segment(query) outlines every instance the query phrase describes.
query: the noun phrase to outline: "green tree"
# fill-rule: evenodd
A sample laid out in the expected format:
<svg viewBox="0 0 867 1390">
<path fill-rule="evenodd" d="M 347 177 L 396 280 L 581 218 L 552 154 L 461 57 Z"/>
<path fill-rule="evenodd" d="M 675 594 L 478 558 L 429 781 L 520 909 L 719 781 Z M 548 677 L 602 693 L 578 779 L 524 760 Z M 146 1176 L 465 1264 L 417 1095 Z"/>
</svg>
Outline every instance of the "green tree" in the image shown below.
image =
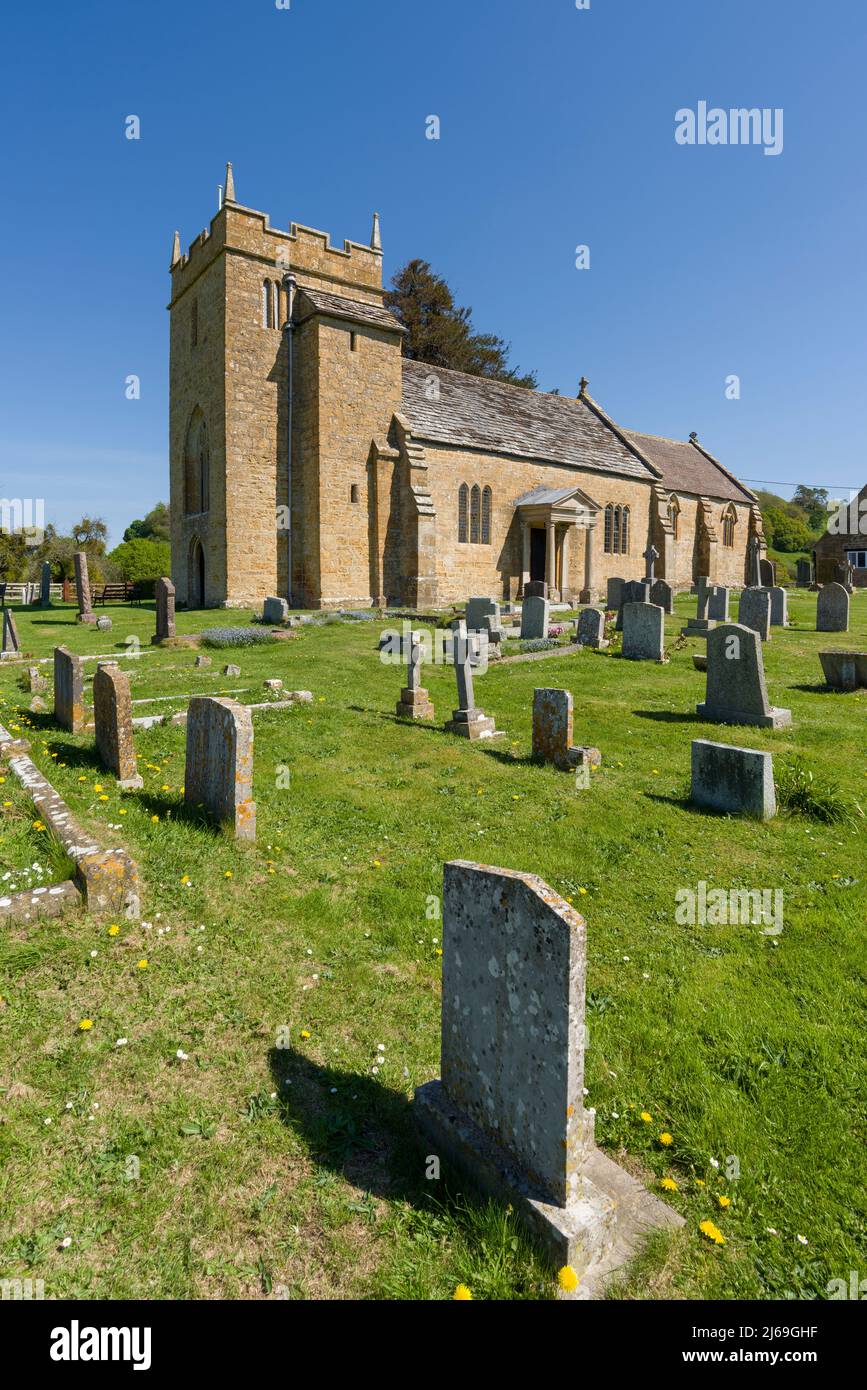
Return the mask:
<svg viewBox="0 0 867 1390">
<path fill-rule="evenodd" d="M 826 529 L 829 512 L 829 494 L 827 488 L 818 488 L 805 485 L 798 485 L 792 497 L 792 503 L 805 513 L 809 525 L 815 532 L 822 532 Z"/>
<path fill-rule="evenodd" d="M 100 517 L 92 518 L 85 516 L 71 528 L 71 535 L 77 549 L 86 551 L 91 555 L 103 555 L 105 552 L 108 530 L 106 523 Z"/>
<path fill-rule="evenodd" d="M 143 519 L 138 519 L 131 522 L 124 532 L 123 541 L 127 542 L 136 539 L 148 539 L 170 542 L 170 516 L 168 506 L 164 503 L 159 501 L 146 515 Z"/>
<path fill-rule="evenodd" d="M 153 580 L 169 574 L 171 557 L 169 543 L 141 537 L 122 542 L 107 557 L 111 567 L 123 579 L 130 582 Z"/>
<path fill-rule="evenodd" d="M 473 327 L 471 308 L 457 306 L 447 282 L 434 272 L 428 262 L 416 258 L 396 272 L 383 302 L 407 329 L 403 344 L 403 356 L 435 366 L 490 378 L 533 389 L 538 385 L 535 373 L 522 373 L 508 364 L 510 344 L 496 335 L 476 333 Z"/>
<path fill-rule="evenodd" d="M 763 519 L 772 548 L 784 552 L 792 552 L 808 550 L 812 547 L 815 537 L 805 521 L 774 508 L 763 511 Z"/>
</svg>

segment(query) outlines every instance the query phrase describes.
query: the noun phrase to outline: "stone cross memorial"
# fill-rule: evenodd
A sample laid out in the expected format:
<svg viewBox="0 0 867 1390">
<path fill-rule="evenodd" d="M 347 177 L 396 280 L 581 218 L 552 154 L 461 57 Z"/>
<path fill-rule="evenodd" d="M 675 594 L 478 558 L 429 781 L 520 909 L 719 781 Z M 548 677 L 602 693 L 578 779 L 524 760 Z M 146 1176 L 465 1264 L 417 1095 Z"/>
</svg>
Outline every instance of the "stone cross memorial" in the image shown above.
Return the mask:
<svg viewBox="0 0 867 1390">
<path fill-rule="evenodd" d="M 117 777 L 120 786 L 124 789 L 137 789 L 143 787 L 143 780 L 137 771 L 133 732 L 129 676 L 114 662 L 99 662 L 93 681 L 94 714 L 96 747 L 103 766 Z"/>
<path fill-rule="evenodd" d="M 442 1078 L 420 1086 L 415 1092 L 414 1113 L 430 1152 L 441 1156 L 446 1178 L 466 1174 L 495 1199 L 511 1205 L 558 1266 L 571 1265 L 580 1278 L 582 1299 L 601 1291 L 605 1274 L 633 1250 L 640 1234 L 655 1226 L 681 1227 L 683 1220 L 594 1146 L 594 1111 L 584 1103 L 586 925 L 583 918 L 537 876 L 456 860 L 445 865 L 443 900 Z"/>
<path fill-rule="evenodd" d="M 842 584 L 834 582 L 824 584 L 818 593 L 816 631 L 849 631 L 849 609 L 850 601 L 848 592 Z"/>
<path fill-rule="evenodd" d="M 755 536 L 750 541 L 748 547 L 748 587 L 762 587 L 761 558 L 762 545 L 759 537 Z"/>
<path fill-rule="evenodd" d="M 151 642 L 156 643 L 175 637 L 175 586 L 168 577 L 160 577 L 155 584 L 156 622 L 156 630 Z"/>
<path fill-rule="evenodd" d="M 749 587 L 742 591 L 738 607 L 738 624 L 754 629 L 764 642 L 771 639 L 771 595 L 769 589 Z"/>
<path fill-rule="evenodd" d="M 752 627 L 736 624 L 725 624 L 717 627 L 708 635 L 706 700 L 695 708 L 699 718 L 711 722 L 749 725 L 775 729 L 790 726 L 791 710 L 769 706 L 759 634 Z"/>
<path fill-rule="evenodd" d="M 190 699 L 187 722 L 184 801 L 189 808 L 203 807 L 214 818 L 231 826 L 236 839 L 254 840 L 256 835 L 256 807 L 252 797 L 253 757 L 253 730 L 250 710 L 232 699 L 198 696 Z"/>
<path fill-rule="evenodd" d="M 527 640 L 547 637 L 549 622 L 549 602 L 546 598 L 532 595 L 523 599 L 521 617 L 521 640 Z"/>
<path fill-rule="evenodd" d="M 401 690 L 401 696 L 395 710 L 399 717 L 413 719 L 430 719 L 434 717 L 434 708 L 427 690 L 420 685 L 420 675 L 423 651 L 424 633 L 414 630 L 409 636 L 407 658 L 407 672 L 406 687 Z"/>
<path fill-rule="evenodd" d="M 664 654 L 664 610 L 660 607 L 651 603 L 627 602 L 623 608 L 623 626 L 622 657 L 633 660 L 651 660 L 662 662 Z"/>
<path fill-rule="evenodd" d="M 692 745 L 691 774 L 691 800 L 696 806 L 730 814 L 741 814 L 764 820 L 770 819 L 777 813 L 771 753 L 702 740 L 693 740 Z"/>
<path fill-rule="evenodd" d="M 534 689 L 532 736 L 532 751 L 534 756 L 551 763 L 560 770 L 567 771 L 580 767 L 598 766 L 602 761 L 599 749 L 573 746 L 573 698 L 571 692 L 562 689 L 548 688 Z"/>
<path fill-rule="evenodd" d="M 659 557 L 659 553 L 655 546 L 650 544 L 645 551 L 643 557 L 646 563 L 644 582 L 652 588 L 655 581 L 655 562 Z"/>
<path fill-rule="evenodd" d="M 87 556 L 85 552 L 75 552 L 74 558 L 76 590 L 78 607 L 77 622 L 91 624 L 96 622 L 96 617 L 92 610 L 91 592 L 89 580 Z"/>
<path fill-rule="evenodd" d="M 471 644 L 473 639 L 468 638 L 466 622 L 462 619 L 452 623 L 454 666 L 457 680 L 458 708 L 452 711 L 452 719 L 445 724 L 446 730 L 472 740 L 491 738 L 496 732 L 494 719 L 486 717 L 483 710 L 475 706 L 471 663 L 472 655 Z M 548 601 L 541 600 L 546 606 Z"/>
<path fill-rule="evenodd" d="M 85 721 L 83 695 L 83 661 L 64 646 L 54 648 L 54 718 L 60 726 L 74 733 L 80 732 L 84 727 Z"/>
</svg>

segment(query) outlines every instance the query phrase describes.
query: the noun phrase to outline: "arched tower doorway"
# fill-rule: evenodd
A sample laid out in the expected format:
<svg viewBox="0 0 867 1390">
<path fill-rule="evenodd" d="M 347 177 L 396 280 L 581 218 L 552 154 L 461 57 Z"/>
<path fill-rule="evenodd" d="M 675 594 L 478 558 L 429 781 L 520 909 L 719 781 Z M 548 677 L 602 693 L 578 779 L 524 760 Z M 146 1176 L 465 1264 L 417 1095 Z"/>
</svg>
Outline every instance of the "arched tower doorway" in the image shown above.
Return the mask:
<svg viewBox="0 0 867 1390">
<path fill-rule="evenodd" d="M 205 557 L 203 547 L 198 537 L 194 536 L 190 544 L 188 568 L 188 607 L 193 608 L 201 608 L 205 606 Z"/>
</svg>

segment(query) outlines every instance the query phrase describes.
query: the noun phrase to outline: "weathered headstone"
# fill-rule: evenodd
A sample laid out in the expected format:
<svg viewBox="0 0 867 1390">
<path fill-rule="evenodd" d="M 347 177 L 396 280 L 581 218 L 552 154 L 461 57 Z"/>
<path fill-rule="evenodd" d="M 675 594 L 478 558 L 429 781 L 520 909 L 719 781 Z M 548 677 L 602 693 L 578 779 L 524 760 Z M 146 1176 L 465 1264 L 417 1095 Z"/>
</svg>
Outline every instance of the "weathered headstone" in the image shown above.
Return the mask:
<svg viewBox="0 0 867 1390">
<path fill-rule="evenodd" d="M 597 766 L 602 762 L 599 749 L 573 746 L 573 698 L 570 691 L 551 688 L 536 688 L 534 692 L 532 734 L 532 749 L 533 755 L 553 764 L 560 770 L 569 771 L 579 767 Z"/>
<path fill-rule="evenodd" d="M 85 721 L 83 695 L 83 662 L 64 646 L 54 648 L 54 717 L 62 727 L 74 733 L 80 732 L 84 727 Z"/>
<path fill-rule="evenodd" d="M 818 653 L 827 685 L 834 689 L 849 691 L 861 688 L 867 688 L 867 651 L 840 650 L 829 649 Z"/>
<path fill-rule="evenodd" d="M 96 627 L 101 631 L 108 631 L 112 630 L 113 624 L 111 618 L 105 615 L 102 615 L 96 618 Z"/>
<path fill-rule="evenodd" d="M 253 758 L 253 733 L 252 718 L 248 708 L 231 699 L 199 696 L 191 699 L 188 707 L 184 798 L 186 806 L 193 808 L 203 806 L 215 819 L 232 825 L 236 839 L 254 840 L 256 835 L 256 806 L 252 798 Z"/>
<path fill-rule="evenodd" d="M 194 663 L 195 668 L 205 668 L 211 666 L 211 660 L 210 656 L 201 654 L 196 656 Z"/>
<path fill-rule="evenodd" d="M 580 614 L 576 622 L 576 639 L 579 645 L 602 650 L 610 645 L 604 635 L 605 627 L 605 614 L 604 610 L 593 608 L 585 608 Z"/>
<path fill-rule="evenodd" d="M 271 679 L 266 679 L 263 683 L 264 688 L 270 692 L 275 693 L 283 690 L 284 686 L 284 682 L 280 679 L 273 678 Z"/>
<path fill-rule="evenodd" d="M 89 580 L 87 556 L 85 552 L 78 551 L 74 554 L 75 580 L 78 609 L 77 622 L 91 624 L 96 622 L 96 616 L 92 610 L 91 590 Z"/>
<path fill-rule="evenodd" d="M 622 631 L 625 605 L 630 602 L 643 603 L 649 603 L 651 586 L 644 580 L 638 581 L 625 581 L 621 593 L 621 599 L 615 626 L 615 631 Z"/>
<path fill-rule="evenodd" d="M 486 739 L 494 736 L 496 732 L 494 719 L 485 716 L 483 710 L 475 706 L 471 665 L 472 643 L 468 638 L 465 620 L 458 620 L 452 624 L 453 640 L 453 656 L 458 696 L 458 708 L 452 711 L 452 719 L 445 724 L 446 730 L 472 740 Z"/>
<path fill-rule="evenodd" d="M 176 595 L 175 586 L 168 577 L 159 577 L 155 584 L 156 630 L 151 642 L 156 643 L 175 637 L 175 607 Z"/>
<path fill-rule="evenodd" d="M 45 561 L 42 566 L 40 584 L 40 598 L 39 602 L 41 608 L 46 608 L 51 606 L 51 565 L 49 561 Z"/>
<path fill-rule="evenodd" d="M 545 597 L 531 596 L 524 599 L 521 617 L 521 639 L 528 640 L 547 637 L 549 622 L 549 602 Z"/>
<path fill-rule="evenodd" d="M 763 588 L 749 587 L 742 590 L 738 607 L 738 624 L 751 628 L 758 633 L 763 641 L 771 640 L 771 599 L 770 590 Z"/>
<path fill-rule="evenodd" d="M 2 656 L 13 656 L 20 653 L 20 641 L 12 609 L 3 608 Z"/>
<path fill-rule="evenodd" d="M 728 587 L 715 585 L 706 587 L 706 618 L 712 622 L 730 622 L 729 609 L 730 591 Z"/>
<path fill-rule="evenodd" d="M 241 667 L 234 663 L 226 663 L 223 668 L 223 676 L 239 677 L 241 674 Z"/>
<path fill-rule="evenodd" d="M 623 608 L 623 626 L 622 657 L 633 660 L 651 660 L 662 662 L 664 654 L 664 613 L 662 608 L 657 605 L 646 603 L 626 602 Z"/>
<path fill-rule="evenodd" d="M 767 728 L 781 728 L 791 725 L 791 710 L 770 706 L 767 694 L 759 634 L 753 628 L 738 624 L 723 624 L 708 634 L 706 700 L 695 708 L 700 718 L 710 722 L 752 725 Z"/>
<path fill-rule="evenodd" d="M 46 677 L 41 674 L 37 666 L 29 666 L 27 674 L 30 694 L 40 693 L 46 690 L 48 683 Z"/>
<path fill-rule="evenodd" d="M 761 587 L 772 588 L 776 585 L 776 567 L 774 562 L 767 558 L 762 557 L 760 563 Z"/>
<path fill-rule="evenodd" d="M 548 598 L 548 589 L 546 581 L 528 581 L 523 588 L 523 599 L 530 597 Z"/>
<path fill-rule="evenodd" d="M 622 600 L 622 594 L 623 588 L 626 582 L 624 578 L 620 577 L 608 578 L 607 584 L 606 603 L 606 610 L 613 611 L 619 610 Z"/>
<path fill-rule="evenodd" d="M 539 1239 L 557 1266 L 569 1265 L 578 1273 L 586 1297 L 614 1246 L 630 1252 L 640 1231 L 657 1225 L 681 1226 L 684 1221 L 595 1148 L 593 1111 L 584 1104 L 586 924 L 578 914 L 537 876 L 457 860 L 445 866 L 443 900 L 442 1077 L 415 1090 L 414 1113 L 430 1150 L 504 1204 L 508 1203 Z"/>
<path fill-rule="evenodd" d="M 712 598 L 715 591 L 714 586 L 710 586 L 705 577 L 700 577 L 697 581 L 696 589 L 697 603 L 696 615 L 689 618 L 685 627 L 681 629 L 681 636 L 706 637 L 716 624 L 716 620 L 709 617 Z M 726 591 L 726 610 L 728 600 Z"/>
<path fill-rule="evenodd" d="M 823 585 L 818 593 L 816 631 L 849 631 L 849 611 L 850 599 L 846 589 L 843 585 L 834 582 Z"/>
<path fill-rule="evenodd" d="M 650 589 L 650 602 L 663 608 L 664 614 L 673 615 L 674 588 L 663 579 L 657 579 Z"/>
<path fill-rule="evenodd" d="M 780 586 L 770 588 L 770 626 L 777 626 L 786 627 L 788 623 L 787 600 L 787 590 Z"/>
<path fill-rule="evenodd" d="M 276 624 L 286 622 L 289 616 L 289 604 L 286 599 L 274 596 L 265 597 L 263 609 L 263 622 Z"/>
<path fill-rule="evenodd" d="M 433 719 L 434 709 L 427 690 L 420 685 L 420 676 L 424 645 L 424 633 L 413 631 L 407 643 L 407 674 L 406 685 L 401 691 L 401 696 L 396 707 L 396 712 L 399 717 L 413 719 Z"/>
<path fill-rule="evenodd" d="M 691 800 L 696 805 L 722 812 L 752 816 L 764 820 L 771 818 L 777 813 L 771 753 L 702 740 L 693 740 L 692 745 L 691 776 Z"/>
<path fill-rule="evenodd" d="M 812 581 L 812 567 L 811 562 L 807 559 L 801 558 L 796 561 L 796 583 L 798 587 L 808 587 Z"/>
<path fill-rule="evenodd" d="M 762 588 L 761 560 L 762 544 L 759 536 L 753 536 L 748 545 L 748 587 Z"/>
<path fill-rule="evenodd" d="M 114 662 L 99 662 L 93 680 L 94 717 L 96 746 L 102 764 L 117 777 L 120 786 L 125 789 L 135 789 L 143 787 L 143 780 L 137 771 L 133 732 L 129 676 Z"/>
<path fill-rule="evenodd" d="M 496 601 L 488 597 L 472 597 L 467 600 L 466 611 L 466 623 L 468 631 L 481 631 L 486 627 L 484 619 L 490 615 L 496 616 L 496 626 L 500 627 L 500 607 Z"/>
</svg>

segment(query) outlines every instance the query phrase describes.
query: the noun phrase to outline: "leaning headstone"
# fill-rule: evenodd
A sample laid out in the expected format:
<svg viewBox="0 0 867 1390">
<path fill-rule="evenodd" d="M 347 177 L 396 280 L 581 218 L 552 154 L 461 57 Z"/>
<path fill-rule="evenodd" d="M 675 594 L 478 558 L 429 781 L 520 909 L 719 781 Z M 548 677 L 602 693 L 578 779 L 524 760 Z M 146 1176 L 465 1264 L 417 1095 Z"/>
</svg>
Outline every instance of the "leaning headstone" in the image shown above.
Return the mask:
<svg viewBox="0 0 867 1390">
<path fill-rule="evenodd" d="M 673 588 L 663 579 L 657 579 L 651 588 L 650 595 L 650 602 L 663 608 L 665 614 L 672 615 L 674 594 Z"/>
<path fill-rule="evenodd" d="M 623 608 L 623 626 L 622 657 L 629 659 L 662 661 L 664 654 L 664 613 L 661 607 L 648 603 L 626 602 Z"/>
<path fill-rule="evenodd" d="M 602 609 L 590 608 L 585 608 L 580 614 L 576 622 L 576 639 L 579 645 L 597 649 L 603 649 L 609 647 L 609 641 L 604 637 L 605 627 L 605 613 Z"/>
<path fill-rule="evenodd" d="M 607 583 L 606 602 L 606 609 L 609 611 L 618 611 L 621 605 L 623 588 L 626 582 L 624 578 L 620 577 L 613 577 L 608 579 Z"/>
<path fill-rule="evenodd" d="M 459 620 L 452 624 L 453 638 L 453 656 L 458 695 L 458 708 L 452 711 L 452 719 L 445 724 L 446 730 L 471 740 L 488 739 L 496 734 L 495 719 L 484 716 L 484 711 L 475 705 L 471 665 L 472 653 L 472 642 L 468 638 L 465 620 Z"/>
<path fill-rule="evenodd" d="M 823 585 L 818 594 L 816 631 L 849 631 L 849 594 L 842 584 L 831 582 Z"/>
<path fill-rule="evenodd" d="M 155 633 L 151 640 L 155 644 L 175 637 L 175 607 L 176 595 L 175 586 L 168 577 L 159 577 L 155 584 L 156 628 Z"/>
<path fill-rule="evenodd" d="M 529 581 L 524 585 L 522 598 L 535 597 L 547 598 L 548 594 L 548 589 L 546 581 Z"/>
<path fill-rule="evenodd" d="M 702 740 L 693 740 L 692 745 L 691 776 L 691 801 L 697 806 L 732 814 L 742 814 L 768 821 L 777 813 L 771 753 Z"/>
<path fill-rule="evenodd" d="M 40 584 L 40 598 L 39 602 L 41 608 L 46 608 L 51 606 L 51 565 L 49 561 L 45 561 L 42 566 Z"/>
<path fill-rule="evenodd" d="M 286 599 L 274 596 L 265 597 L 263 609 L 263 622 L 268 623 L 281 623 L 286 622 L 289 616 L 289 604 Z"/>
<path fill-rule="evenodd" d="M 770 620 L 771 626 L 779 626 L 784 627 L 788 626 L 787 599 L 787 590 L 783 587 L 777 586 L 770 589 Z"/>
<path fill-rule="evenodd" d="M 597 766 L 602 762 L 599 749 L 573 746 L 573 698 L 570 691 L 551 688 L 538 688 L 533 691 L 532 751 L 534 756 L 551 763 L 560 770 L 569 771 L 581 767 Z"/>
<path fill-rule="evenodd" d="M 764 642 L 771 639 L 771 599 L 770 590 L 763 588 L 749 587 L 742 590 L 738 607 L 738 623 L 756 631 Z"/>
<path fill-rule="evenodd" d="M 3 608 L 2 656 L 14 656 L 20 653 L 20 641 L 13 612 L 7 608 Z"/>
<path fill-rule="evenodd" d="M 93 681 L 94 718 L 96 747 L 102 764 L 117 777 L 122 789 L 137 789 L 143 787 L 143 780 L 137 771 L 133 732 L 129 676 L 114 662 L 99 662 Z"/>
<path fill-rule="evenodd" d="M 406 685 L 401 691 L 401 696 L 396 707 L 398 717 L 413 719 L 433 719 L 434 709 L 427 690 L 421 686 L 420 677 L 423 649 L 424 633 L 413 631 L 409 635 L 407 658 L 407 674 Z"/>
<path fill-rule="evenodd" d="M 818 652 L 827 685 L 834 689 L 848 691 L 867 687 L 867 651 L 837 650 L 832 649 Z"/>
<path fill-rule="evenodd" d="M 92 610 L 91 592 L 89 580 L 87 556 L 85 552 L 75 552 L 74 559 L 76 592 L 78 608 L 77 621 L 82 623 L 91 624 L 96 621 L 96 617 Z"/>
<path fill-rule="evenodd" d="M 776 729 L 791 725 L 791 710 L 770 706 L 765 681 L 760 636 L 753 628 L 738 624 L 724 624 L 714 629 L 708 636 L 706 700 L 695 708 L 698 716 L 708 722 L 739 724 Z"/>
<path fill-rule="evenodd" d="M 256 806 L 252 798 L 253 756 L 253 734 L 252 717 L 248 708 L 231 699 L 200 696 L 191 698 L 188 708 L 184 797 L 185 804 L 192 809 L 202 806 L 217 820 L 231 825 L 236 839 L 254 840 L 256 835 Z"/>
<path fill-rule="evenodd" d="M 83 695 L 83 662 L 64 646 L 54 648 L 54 717 L 62 727 L 74 733 L 80 732 L 85 726 Z"/>
<path fill-rule="evenodd" d="M 524 599 L 521 617 L 521 639 L 528 640 L 547 637 L 549 622 L 549 603 L 547 598 L 532 595 Z"/>
<path fill-rule="evenodd" d="M 640 1231 L 656 1226 L 682 1227 L 684 1221 L 594 1146 L 595 1111 L 584 1107 L 586 924 L 579 914 L 537 876 L 458 860 L 445 865 L 442 926 L 443 958 L 441 1079 L 426 1083 L 415 1091 L 414 1112 L 430 1150 L 443 1158 L 446 1180 L 466 1175 L 502 1204 L 514 1209 L 558 1267 L 569 1264 L 581 1280 L 582 1297 L 601 1290 L 603 1264 L 616 1246 L 622 1257 L 633 1250 Z"/>
</svg>

